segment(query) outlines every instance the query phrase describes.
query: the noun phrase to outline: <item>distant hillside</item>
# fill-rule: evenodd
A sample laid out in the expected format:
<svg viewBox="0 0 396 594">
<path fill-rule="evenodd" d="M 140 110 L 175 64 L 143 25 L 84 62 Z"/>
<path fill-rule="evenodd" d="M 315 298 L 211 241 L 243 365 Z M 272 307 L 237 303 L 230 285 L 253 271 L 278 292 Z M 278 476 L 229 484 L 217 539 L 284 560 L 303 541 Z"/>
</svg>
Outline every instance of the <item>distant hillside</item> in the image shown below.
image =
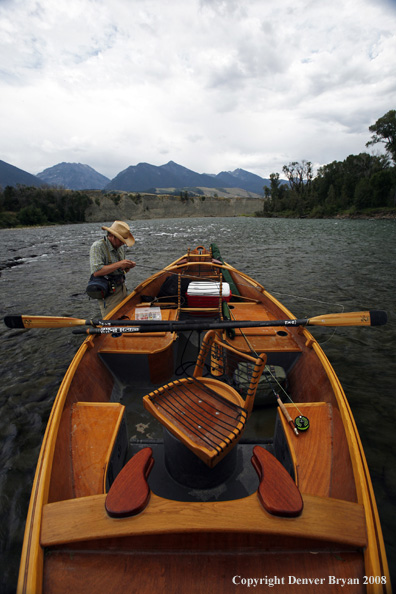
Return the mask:
<svg viewBox="0 0 396 594">
<path fill-rule="evenodd" d="M 0 187 L 4 188 L 7 186 L 15 186 L 19 185 L 39 187 L 43 185 L 43 181 L 38 178 L 38 177 L 5 162 L 0 160 Z"/>
<path fill-rule="evenodd" d="M 222 186 L 229 187 L 241 187 L 249 192 L 253 192 L 262 195 L 264 186 L 270 187 L 270 180 L 266 179 L 239 168 L 231 172 L 222 172 L 217 175 L 216 178 Z"/>
<path fill-rule="evenodd" d="M 146 192 L 164 189 L 164 193 L 169 193 L 169 188 L 184 189 L 201 187 L 217 189 L 228 188 L 239 188 L 263 196 L 263 186 L 269 185 L 269 181 L 256 175 L 240 169 L 230 172 L 223 172 L 217 175 L 197 173 L 171 161 L 165 165 L 157 166 L 146 163 L 140 163 L 135 166 L 131 166 L 118 174 L 106 187 L 106 191 L 113 190 L 132 192 Z"/>
<path fill-rule="evenodd" d="M 53 186 L 61 186 L 67 189 L 75 190 L 98 189 L 102 189 L 111 181 L 106 177 L 99 173 L 89 166 L 79 163 L 70 163 L 62 162 L 39 173 L 36 176 L 46 183 Z"/>
</svg>

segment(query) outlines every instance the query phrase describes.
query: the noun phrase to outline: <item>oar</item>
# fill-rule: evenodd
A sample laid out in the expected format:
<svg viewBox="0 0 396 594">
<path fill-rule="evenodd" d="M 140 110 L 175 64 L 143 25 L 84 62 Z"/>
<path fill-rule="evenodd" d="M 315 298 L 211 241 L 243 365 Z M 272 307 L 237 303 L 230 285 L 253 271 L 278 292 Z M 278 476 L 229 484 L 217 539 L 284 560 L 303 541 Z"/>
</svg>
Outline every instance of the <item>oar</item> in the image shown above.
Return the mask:
<svg viewBox="0 0 396 594">
<path fill-rule="evenodd" d="M 124 323 L 130 323 L 136 325 L 145 324 L 151 321 L 145 320 L 111 320 L 89 319 L 82 319 L 70 317 L 42 316 L 16 315 L 7 315 L 4 319 L 5 325 L 10 328 L 18 329 L 27 328 L 25 329 L 36 328 L 62 328 L 80 326 L 118 326 Z M 166 323 L 166 321 L 159 321 L 156 323 Z"/>
<path fill-rule="evenodd" d="M 129 327 L 133 327 L 130 332 L 138 331 L 135 327 L 143 327 L 145 332 L 188 330 L 198 330 L 230 328 L 286 326 L 374 326 L 387 324 L 387 315 L 385 311 L 377 310 L 371 311 L 329 314 L 309 318 L 285 320 L 245 321 L 236 321 L 222 322 L 218 321 L 206 322 L 177 321 L 125 320 L 93 320 L 68 317 L 19 315 L 8 315 L 3 319 L 7 327 L 16 329 L 25 328 L 58 328 L 83 326 L 108 327 L 111 331 L 111 327 Z M 103 328 L 96 328 L 100 332 Z M 86 333 L 86 329 L 81 332 Z M 93 331 L 89 333 L 98 333 Z"/>
<path fill-rule="evenodd" d="M 16 315 L 8 315 L 3 319 L 6 326 L 10 328 L 62 328 L 67 327 L 91 325 L 91 320 L 87 320 L 68 317 L 42 316 Z"/>
<path fill-rule="evenodd" d="M 373 311 L 357 312 L 334 314 L 328 314 L 309 318 L 285 320 L 243 321 L 210 321 L 206 322 L 200 321 L 143 321 L 126 323 L 126 325 L 121 325 L 123 321 L 118 321 L 118 325 L 72 330 L 76 334 L 121 334 L 154 332 L 168 332 L 189 331 L 193 330 L 204 331 L 212 329 L 244 328 L 255 327 L 320 326 L 376 326 L 386 324 L 387 320 L 387 312 L 374 310 Z"/>
</svg>

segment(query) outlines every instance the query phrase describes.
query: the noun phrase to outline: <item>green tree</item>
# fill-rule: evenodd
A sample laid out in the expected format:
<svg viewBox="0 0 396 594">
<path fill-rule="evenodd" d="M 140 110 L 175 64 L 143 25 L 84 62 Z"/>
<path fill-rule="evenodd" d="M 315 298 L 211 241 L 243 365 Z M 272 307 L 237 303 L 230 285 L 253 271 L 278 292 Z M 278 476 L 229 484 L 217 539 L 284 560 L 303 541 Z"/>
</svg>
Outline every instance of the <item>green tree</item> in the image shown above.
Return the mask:
<svg viewBox="0 0 396 594">
<path fill-rule="evenodd" d="M 396 110 L 391 110 L 376 121 L 377 122 L 368 128 L 373 134 L 370 141 L 365 146 L 370 146 L 379 143 L 385 144 L 386 151 L 396 164 Z"/>
<path fill-rule="evenodd" d="M 370 186 L 372 194 L 372 204 L 374 207 L 381 206 L 394 206 L 396 198 L 396 168 L 389 168 L 375 173 L 370 179 Z"/>
<path fill-rule="evenodd" d="M 19 206 L 17 189 L 12 186 L 6 186 L 3 193 L 3 206 L 4 210 L 9 211 L 13 211 L 18 210 Z"/>
<path fill-rule="evenodd" d="M 283 166 L 283 170 L 289 182 L 290 187 L 300 196 L 304 195 L 309 191 L 313 176 L 312 162 L 303 160 L 301 163 L 297 162 L 292 162 Z"/>
<path fill-rule="evenodd" d="M 41 209 L 35 206 L 31 205 L 32 206 L 27 206 L 21 209 L 18 214 L 18 218 L 19 222 L 23 225 L 40 225 L 46 223 L 47 219 L 45 215 L 41 210 Z"/>
</svg>

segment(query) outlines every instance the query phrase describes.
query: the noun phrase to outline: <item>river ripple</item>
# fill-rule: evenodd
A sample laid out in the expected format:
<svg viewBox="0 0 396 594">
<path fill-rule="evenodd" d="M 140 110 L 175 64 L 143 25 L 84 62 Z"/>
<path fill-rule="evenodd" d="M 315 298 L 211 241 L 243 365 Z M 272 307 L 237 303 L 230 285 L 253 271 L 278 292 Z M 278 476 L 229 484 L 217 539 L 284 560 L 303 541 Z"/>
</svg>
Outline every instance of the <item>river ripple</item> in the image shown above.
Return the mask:
<svg viewBox="0 0 396 594">
<path fill-rule="evenodd" d="M 365 449 L 380 512 L 391 571 L 396 572 L 395 544 L 396 516 L 393 502 L 396 491 L 396 428 L 394 344 L 395 337 L 396 221 L 360 220 L 300 220 L 237 218 L 198 218 L 129 222 L 137 241 L 129 256 L 139 264 L 128 276 L 129 289 L 184 253 L 188 247 L 216 242 L 225 260 L 254 277 L 299 317 L 351 310 L 386 309 L 390 320 L 387 326 L 378 328 L 315 328 L 312 332 L 321 343 L 340 379 L 351 405 Z M 37 457 L 51 406 L 62 378 L 82 339 L 72 334 L 70 329 L 17 331 L 7 329 L 0 324 L 1 367 L 0 376 L 0 547 L 2 557 L 0 591 L 7 594 L 15 591 L 24 524 Z M 99 316 L 97 304 L 86 297 L 84 290 L 89 274 L 89 249 L 92 242 L 102 235 L 101 226 L 97 223 L 40 228 L 1 230 L 0 277 L 1 295 L 0 314 L 62 315 L 86 318 Z"/>
</svg>

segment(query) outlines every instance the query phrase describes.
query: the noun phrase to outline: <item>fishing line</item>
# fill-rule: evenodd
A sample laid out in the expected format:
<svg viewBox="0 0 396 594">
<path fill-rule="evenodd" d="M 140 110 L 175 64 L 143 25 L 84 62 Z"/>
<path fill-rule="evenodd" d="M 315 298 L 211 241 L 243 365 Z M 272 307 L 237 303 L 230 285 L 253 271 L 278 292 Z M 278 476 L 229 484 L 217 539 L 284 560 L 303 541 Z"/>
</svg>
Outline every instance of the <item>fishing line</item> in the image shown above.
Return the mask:
<svg viewBox="0 0 396 594">
<path fill-rule="evenodd" d="M 291 404 L 295 407 L 298 412 L 301 419 L 307 419 L 307 425 L 304 429 L 308 429 L 309 425 L 309 422 L 307 418 L 303 416 L 297 405 L 294 402 L 291 397 L 278 380 L 278 379 L 272 372 L 269 365 L 267 365 L 264 371 L 264 375 L 268 382 L 275 396 L 278 397 L 275 390 L 266 374 L 266 371 L 269 371 L 269 373 L 280 389 L 286 396 L 289 400 Z M 255 357 L 259 357 L 259 354 L 255 350 L 245 334 L 241 327 L 239 329 L 250 351 Z M 235 320 L 235 318 L 231 311 L 229 316 Z M 302 421 L 301 426 L 305 425 Z M 303 428 L 299 430 L 304 430 Z M 296 424 L 296 420 L 294 423 Z"/>
<path fill-rule="evenodd" d="M 341 311 L 338 313 L 344 313 L 345 306 L 339 303 L 324 301 L 317 299 L 309 298 L 291 294 L 287 294 L 279 291 L 270 292 L 276 295 L 276 294 L 303 300 L 310 301 L 323 304 L 332 308 L 335 307 L 339 307 Z M 333 327 L 331 335 L 327 339 L 322 341 L 318 341 L 318 345 L 324 345 L 331 341 L 334 337 L 337 332 L 337 327 Z M 309 317 L 307 314 L 305 317 Z"/>
</svg>

